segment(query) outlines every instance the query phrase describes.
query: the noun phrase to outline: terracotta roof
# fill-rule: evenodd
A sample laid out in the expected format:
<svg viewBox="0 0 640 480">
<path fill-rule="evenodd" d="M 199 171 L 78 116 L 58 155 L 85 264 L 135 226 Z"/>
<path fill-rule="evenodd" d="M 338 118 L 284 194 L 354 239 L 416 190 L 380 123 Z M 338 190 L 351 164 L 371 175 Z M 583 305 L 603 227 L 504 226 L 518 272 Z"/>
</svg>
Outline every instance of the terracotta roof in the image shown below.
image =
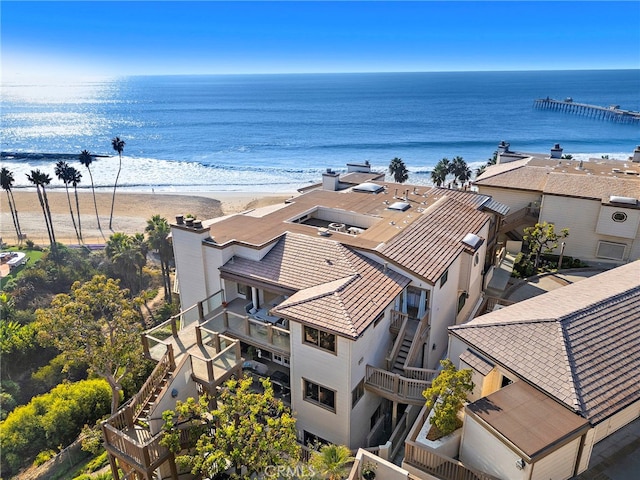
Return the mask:
<svg viewBox="0 0 640 480">
<path fill-rule="evenodd" d="M 556 159 L 530 157 L 525 159 L 491 166 L 473 183 L 478 186 L 484 186 L 534 191 L 550 194 L 583 198 L 602 199 L 608 199 L 608 195 L 617 195 L 638 198 L 640 194 L 640 165 L 608 160 L 599 160 L 593 159 L 587 162 L 580 162 L 576 160 Z"/>
<path fill-rule="evenodd" d="M 451 334 L 460 338 L 484 356 L 498 363 L 578 412 L 595 425 L 626 406 L 640 399 L 637 377 L 640 370 L 640 260 L 479 317 L 464 325 L 449 327 Z"/>
<path fill-rule="evenodd" d="M 523 381 L 517 381 L 467 406 L 467 412 L 479 418 L 506 439 L 526 456 L 530 462 L 534 461 L 560 447 L 583 433 L 589 423 L 585 419 L 572 412 Z"/>
<path fill-rule="evenodd" d="M 385 271 L 383 266 L 333 240 L 297 234 L 286 233 L 260 261 L 237 257 L 219 269 L 224 272 L 254 280 L 287 288 L 297 292 L 272 310 L 274 314 L 329 330 L 344 336 L 355 338 L 391 303 L 410 281 L 407 277 L 390 270 Z"/>
<path fill-rule="evenodd" d="M 434 284 L 448 268 L 456 257 L 466 249 L 461 241 L 467 233 L 479 233 L 484 224 L 491 218 L 486 214 L 470 206 L 448 197 L 444 196 L 426 210 L 422 216 L 405 228 L 403 234 L 395 237 L 389 242 L 377 250 L 391 260 Z"/>
</svg>

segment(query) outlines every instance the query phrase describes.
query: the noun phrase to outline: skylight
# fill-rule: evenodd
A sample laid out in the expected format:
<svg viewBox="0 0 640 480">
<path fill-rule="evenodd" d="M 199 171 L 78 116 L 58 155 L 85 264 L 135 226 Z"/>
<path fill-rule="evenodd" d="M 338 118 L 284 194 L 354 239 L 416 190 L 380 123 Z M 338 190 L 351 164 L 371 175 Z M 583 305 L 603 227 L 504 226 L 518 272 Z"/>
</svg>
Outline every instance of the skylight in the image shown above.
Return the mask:
<svg viewBox="0 0 640 480">
<path fill-rule="evenodd" d="M 469 247 L 475 251 L 476 250 L 482 245 L 483 241 L 480 237 L 472 233 L 469 233 L 463 238 L 462 243 Z"/>
<path fill-rule="evenodd" d="M 370 182 L 366 182 L 356 186 L 351 189 L 355 192 L 370 193 L 378 193 L 384 190 L 383 186 Z"/>
<path fill-rule="evenodd" d="M 409 203 L 405 202 L 395 202 L 387 207 L 388 209 L 393 210 L 400 211 L 404 211 L 408 210 L 411 206 Z"/>
</svg>

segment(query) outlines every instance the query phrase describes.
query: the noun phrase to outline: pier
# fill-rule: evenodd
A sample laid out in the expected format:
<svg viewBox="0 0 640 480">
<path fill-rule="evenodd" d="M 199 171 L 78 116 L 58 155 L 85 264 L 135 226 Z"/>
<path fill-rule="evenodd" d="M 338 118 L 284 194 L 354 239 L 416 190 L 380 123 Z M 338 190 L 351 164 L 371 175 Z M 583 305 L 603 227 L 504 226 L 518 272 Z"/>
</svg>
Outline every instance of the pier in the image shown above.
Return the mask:
<svg viewBox="0 0 640 480">
<path fill-rule="evenodd" d="M 568 98 L 564 100 L 558 100 L 547 97 L 543 99 L 536 99 L 534 102 L 534 108 L 553 110 L 577 114 L 594 118 L 621 123 L 640 123 L 640 112 L 622 109 L 617 105 L 605 107 L 574 102 L 572 98 Z"/>
</svg>

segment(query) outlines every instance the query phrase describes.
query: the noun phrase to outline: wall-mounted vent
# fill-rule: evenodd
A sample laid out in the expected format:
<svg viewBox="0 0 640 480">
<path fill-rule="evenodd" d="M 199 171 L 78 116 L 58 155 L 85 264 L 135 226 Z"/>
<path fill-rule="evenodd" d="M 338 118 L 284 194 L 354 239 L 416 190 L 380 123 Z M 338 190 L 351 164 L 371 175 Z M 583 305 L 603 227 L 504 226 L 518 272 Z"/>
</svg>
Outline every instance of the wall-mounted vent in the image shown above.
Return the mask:
<svg viewBox="0 0 640 480">
<path fill-rule="evenodd" d="M 383 186 L 370 182 L 366 182 L 356 186 L 351 189 L 355 192 L 368 193 L 379 193 L 384 190 Z"/>
<path fill-rule="evenodd" d="M 603 241 L 599 241 L 598 244 L 596 256 L 599 258 L 611 259 L 616 260 L 623 260 L 626 245 L 618 243 Z"/>
<path fill-rule="evenodd" d="M 404 211 L 408 210 L 411 206 L 409 203 L 405 202 L 394 202 L 394 203 L 388 206 L 387 209 L 392 210 L 400 211 Z"/>
<path fill-rule="evenodd" d="M 637 198 L 629 197 L 611 195 L 608 202 L 613 203 L 631 205 L 635 206 L 638 202 Z"/>
<path fill-rule="evenodd" d="M 469 233 L 463 238 L 462 243 L 475 251 L 476 250 L 482 245 L 483 241 L 480 237 L 472 233 Z"/>
</svg>

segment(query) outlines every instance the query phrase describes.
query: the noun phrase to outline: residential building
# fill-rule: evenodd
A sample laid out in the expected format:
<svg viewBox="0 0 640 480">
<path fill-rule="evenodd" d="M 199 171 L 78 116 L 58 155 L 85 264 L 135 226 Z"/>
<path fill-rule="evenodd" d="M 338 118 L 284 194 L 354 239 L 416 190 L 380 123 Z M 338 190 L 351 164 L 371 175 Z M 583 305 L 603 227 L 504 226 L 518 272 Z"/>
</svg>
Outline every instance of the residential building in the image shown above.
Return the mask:
<svg viewBox="0 0 640 480">
<path fill-rule="evenodd" d="M 618 263 L 640 259 L 640 145 L 626 162 L 600 158 L 587 161 L 562 158 L 563 149 L 557 144 L 552 148 L 549 155 L 511 152 L 508 143 L 502 142 L 498 148 L 497 164 L 490 167 L 473 183 L 480 193 L 492 196 L 495 200 L 509 206 L 511 210 L 500 230 L 504 234 L 511 233 L 521 239 L 523 228 L 539 222 L 553 223 L 558 228 L 569 228 L 569 236 L 565 241 L 564 254 L 589 262 L 601 262 Z"/>
<path fill-rule="evenodd" d="M 640 260 L 478 317 L 467 323 L 450 327 L 449 356 L 459 368 L 471 369 L 475 386 L 468 405 L 464 409 L 464 423 L 453 452 L 444 454 L 426 440 L 428 412 L 424 408 L 405 443 L 404 471 L 388 479 L 402 478 L 408 472 L 420 478 L 459 478 L 443 474 L 453 472 L 471 479 L 559 479 L 569 479 L 589 468 L 592 451 L 595 445 L 640 416 L 640 389 L 636 378 L 640 369 Z"/>
<path fill-rule="evenodd" d="M 158 418 L 158 405 L 202 391 L 214 392 L 226 376 L 238 373 L 239 357 L 254 362 L 247 365 L 265 364 L 280 388 L 283 399 L 296 414 L 299 441 L 305 444 L 316 441 L 348 445 L 351 449 L 383 444 L 409 405 L 423 405 L 422 393 L 436 373 L 434 369 L 447 350 L 447 327 L 464 321 L 481 301 L 482 292 L 492 272 L 498 224 L 508 209 L 488 196 L 470 192 L 388 183 L 366 165 L 353 165 L 345 176 L 327 170 L 321 183 L 280 205 L 206 221 L 178 218 L 171 229 L 183 313 L 169 324 L 146 334 L 145 349 L 150 356 L 158 359 L 161 351 L 187 351 L 183 361 L 184 373 L 174 375 L 158 388 L 157 399 L 147 403 L 150 418 Z M 172 386 L 197 365 L 201 371 L 195 386 Z M 161 425 L 151 420 L 148 435 L 157 436 Z M 120 462 L 127 459 L 113 446 L 109 453 Z M 209 348 L 210 359 L 202 356 Z M 163 474 L 175 474 L 164 467 Z"/>
</svg>

